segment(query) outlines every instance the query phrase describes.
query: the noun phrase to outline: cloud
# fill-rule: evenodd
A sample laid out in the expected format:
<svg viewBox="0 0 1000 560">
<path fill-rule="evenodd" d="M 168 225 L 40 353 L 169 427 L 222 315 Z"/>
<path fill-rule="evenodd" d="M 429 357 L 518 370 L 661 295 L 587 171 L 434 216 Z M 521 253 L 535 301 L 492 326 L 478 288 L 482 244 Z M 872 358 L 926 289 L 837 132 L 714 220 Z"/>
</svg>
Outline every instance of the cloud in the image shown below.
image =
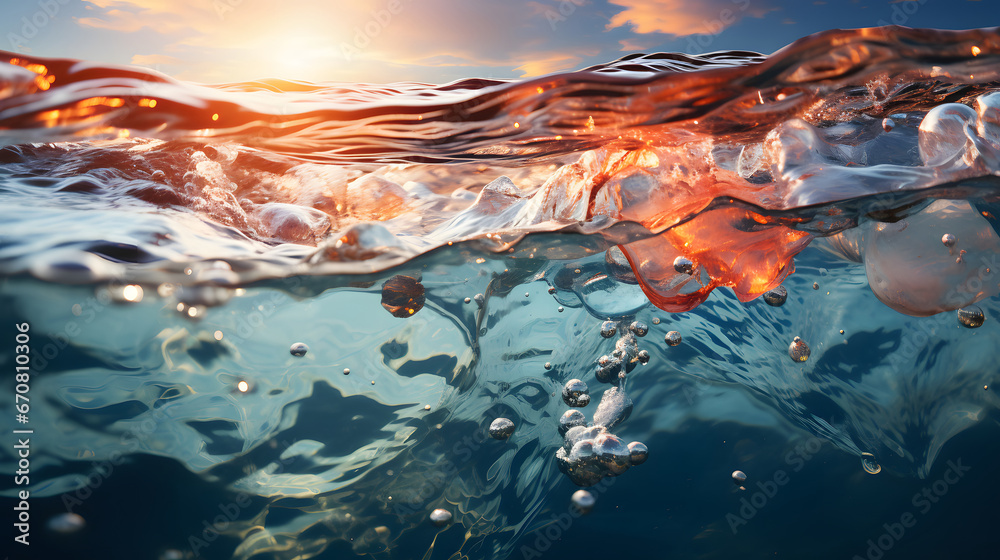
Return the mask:
<svg viewBox="0 0 1000 560">
<path fill-rule="evenodd" d="M 181 62 L 177 58 L 170 56 L 159 54 L 144 55 L 138 54 L 132 56 L 130 63 L 134 65 L 150 67 L 156 68 L 162 65 L 175 65 Z"/>
<path fill-rule="evenodd" d="M 637 33 L 643 34 L 654 33 L 662 33 L 678 36 L 684 36 L 702 33 L 715 34 L 730 26 L 745 16 L 762 17 L 767 13 L 778 9 L 750 0 L 707 0 L 700 2 L 693 2 L 685 0 L 607 0 L 612 4 L 626 8 L 611 18 L 607 29 L 629 26 Z"/>
</svg>

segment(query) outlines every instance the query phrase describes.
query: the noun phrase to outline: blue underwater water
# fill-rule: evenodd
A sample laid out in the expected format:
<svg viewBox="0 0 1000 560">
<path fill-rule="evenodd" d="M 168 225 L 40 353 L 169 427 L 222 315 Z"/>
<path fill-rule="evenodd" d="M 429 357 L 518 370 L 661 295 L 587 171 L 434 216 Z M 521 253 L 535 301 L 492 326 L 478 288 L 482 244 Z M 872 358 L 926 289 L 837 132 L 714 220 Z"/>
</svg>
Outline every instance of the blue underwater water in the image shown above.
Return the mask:
<svg viewBox="0 0 1000 560">
<path fill-rule="evenodd" d="M 850 32 L 813 38 L 767 59 L 756 54 L 652 55 L 528 84 L 486 81 L 449 86 L 355 87 L 351 103 L 332 101 L 330 89 L 223 85 L 210 92 L 161 77 L 53 60 L 2 63 L 0 102 L 0 330 L 3 500 L 11 558 L 291 559 L 719 558 L 993 558 L 998 449 L 1000 238 L 996 230 L 1000 160 L 1000 40 L 995 29 L 936 34 L 887 27 L 882 38 Z M 574 378 L 585 382 L 592 400 L 580 409 L 587 426 L 561 430 L 565 385 Z M 712 241 L 685 272 L 670 236 L 694 224 Z M 740 280 L 788 291 L 783 305 L 739 295 Z M 737 244 L 780 223 L 791 241 L 749 246 Z M 858 67 L 828 53 L 832 45 L 880 55 Z M 682 79 L 708 83 L 700 102 L 673 90 Z M 76 89 L 37 89 L 34 77 L 50 72 Z M 308 105 L 300 114 L 272 111 L 284 94 Z M 756 218 L 728 223 L 712 211 L 750 208 Z M 669 313 L 696 283 L 706 299 Z M 489 428 L 500 417 L 513 422 L 512 436 L 497 439 Z M 668 241 L 652 257 L 633 248 L 648 240 Z M 595 500 L 591 512 L 573 504 L 584 487 Z M 804 361 L 789 353 L 796 337 L 810 349 Z M 644 463 L 624 447 L 633 441 L 649 449 Z M 609 173 L 616 156 L 641 163 Z M 792 245 L 794 264 L 769 257 Z M 620 128 L 645 139 L 618 145 Z M 735 265 L 708 270 L 728 250 Z M 639 102 L 660 94 L 660 113 Z M 524 103 L 535 88 L 554 97 Z M 227 127 L 211 134 L 201 124 L 217 120 Z M 418 111 L 438 128 L 408 120 Z M 703 191 L 733 184 L 702 201 Z"/>
</svg>

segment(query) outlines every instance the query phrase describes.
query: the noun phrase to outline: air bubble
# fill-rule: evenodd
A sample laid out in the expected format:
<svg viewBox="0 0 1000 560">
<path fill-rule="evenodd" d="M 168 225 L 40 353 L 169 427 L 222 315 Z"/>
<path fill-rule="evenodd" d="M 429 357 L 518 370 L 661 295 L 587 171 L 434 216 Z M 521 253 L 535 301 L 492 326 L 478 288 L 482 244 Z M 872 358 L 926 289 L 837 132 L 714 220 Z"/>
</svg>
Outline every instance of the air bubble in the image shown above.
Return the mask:
<svg viewBox="0 0 1000 560">
<path fill-rule="evenodd" d="M 501 417 L 494 420 L 489 427 L 489 433 L 492 438 L 499 440 L 506 440 L 512 435 L 515 429 L 514 423 L 509 419 Z"/>
<path fill-rule="evenodd" d="M 944 246 L 950 248 L 954 247 L 957 242 L 957 237 L 949 233 L 947 233 L 942 236 L 941 240 Z"/>
<path fill-rule="evenodd" d="M 310 348 L 304 343 L 300 342 L 296 342 L 291 345 L 289 352 L 292 356 L 299 357 L 305 356 Z"/>
<path fill-rule="evenodd" d="M 731 476 L 734 483 L 738 485 L 742 485 L 747 479 L 747 475 L 743 471 L 739 470 L 735 470 Z"/>
<path fill-rule="evenodd" d="M 630 324 L 629 328 L 636 336 L 640 337 L 644 337 L 648 333 L 649 329 L 648 325 L 639 321 L 635 321 Z"/>
<path fill-rule="evenodd" d="M 578 509 L 583 514 L 589 513 L 593 508 L 596 502 L 596 500 L 593 494 L 586 490 L 581 489 L 574 492 L 571 498 L 572 505 Z"/>
<path fill-rule="evenodd" d="M 439 508 L 432 511 L 429 518 L 434 525 L 439 527 L 444 526 L 450 523 L 452 519 L 452 513 L 444 509 Z"/>
<path fill-rule="evenodd" d="M 678 273 L 691 275 L 694 270 L 694 264 L 691 260 L 687 258 L 682 256 L 678 256 L 673 262 L 673 266 L 676 272 Z"/>
<path fill-rule="evenodd" d="M 565 403 L 571 407 L 583 407 L 588 405 L 591 400 L 589 393 L 589 389 L 586 383 L 579 379 L 570 379 L 565 385 L 562 390 L 562 397 Z"/>
<path fill-rule="evenodd" d="M 612 321 L 604 321 L 601 326 L 601 336 L 605 338 L 611 338 L 616 334 L 617 330 L 616 324 Z"/>
<path fill-rule="evenodd" d="M 787 301 L 787 292 L 786 288 L 782 286 L 779 286 L 764 293 L 763 298 L 766 304 L 773 307 L 780 307 Z"/>
<path fill-rule="evenodd" d="M 572 427 L 581 427 L 586 425 L 586 417 L 581 411 L 574 409 L 565 411 L 559 420 L 559 434 L 564 436 Z"/>
<path fill-rule="evenodd" d="M 665 336 L 665 342 L 670 346 L 676 346 L 680 344 L 682 340 L 681 334 L 677 331 L 669 331 Z"/>
<path fill-rule="evenodd" d="M 640 350 L 637 354 L 637 358 L 640 363 L 644 364 L 648 363 L 650 359 L 650 355 L 648 351 L 644 350 Z"/>
<path fill-rule="evenodd" d="M 640 442 L 636 441 L 628 444 L 628 446 L 630 461 L 633 466 L 643 464 L 648 458 L 648 449 L 646 445 Z"/>
<path fill-rule="evenodd" d="M 881 467 L 878 463 L 873 454 L 865 452 L 863 452 L 861 456 L 862 465 L 865 471 L 870 474 L 877 474 L 881 471 Z"/>
<path fill-rule="evenodd" d="M 985 318 L 983 311 L 977 305 L 971 305 L 966 307 L 962 308 L 957 311 L 957 317 L 960 324 L 968 328 L 978 328 L 984 324 Z"/>
<path fill-rule="evenodd" d="M 796 336 L 793 340 L 788 349 L 788 353 L 792 360 L 796 362 L 805 362 L 808 358 L 811 352 L 809 346 L 801 338 Z"/>
<path fill-rule="evenodd" d="M 65 535 L 73 534 L 81 530 L 85 527 L 86 523 L 83 517 L 75 513 L 61 513 L 50 518 L 46 524 L 48 529 L 53 532 Z"/>
</svg>

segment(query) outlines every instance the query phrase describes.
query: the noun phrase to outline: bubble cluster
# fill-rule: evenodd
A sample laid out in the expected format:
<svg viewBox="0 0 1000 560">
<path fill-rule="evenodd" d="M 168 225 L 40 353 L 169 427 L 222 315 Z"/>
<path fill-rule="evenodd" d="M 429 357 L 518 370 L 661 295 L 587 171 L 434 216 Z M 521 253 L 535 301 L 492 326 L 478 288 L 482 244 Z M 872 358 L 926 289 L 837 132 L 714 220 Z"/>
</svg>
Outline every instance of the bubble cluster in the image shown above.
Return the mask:
<svg viewBox="0 0 1000 560">
<path fill-rule="evenodd" d="M 625 472 L 632 465 L 628 446 L 617 436 L 609 432 L 606 427 L 599 425 L 588 427 L 573 427 L 565 434 L 565 445 L 557 450 L 556 456 L 559 469 L 569 477 L 577 486 L 591 486 L 608 476 L 617 476 Z"/>
<path fill-rule="evenodd" d="M 788 353 L 792 360 L 796 362 L 805 362 L 808 358 L 811 352 L 809 346 L 800 337 L 796 336 L 793 340 L 788 349 Z"/>
<path fill-rule="evenodd" d="M 492 438 L 499 440 L 506 440 L 514 433 L 515 427 L 514 423 L 509 419 L 501 417 L 494 420 L 489 427 L 489 433 Z"/>
<path fill-rule="evenodd" d="M 292 344 L 289 351 L 292 356 L 299 357 L 305 356 L 310 348 L 304 343 L 300 342 L 297 342 Z"/>
<path fill-rule="evenodd" d="M 780 307 L 787 301 L 787 290 L 783 286 L 779 286 L 764 293 L 762 297 L 767 305 L 774 307 Z"/>
<path fill-rule="evenodd" d="M 585 407 L 590 403 L 591 399 L 589 393 L 589 389 L 586 383 L 578 379 L 571 379 L 564 386 L 562 392 L 562 397 L 565 403 L 571 407 Z"/>
<path fill-rule="evenodd" d="M 981 308 L 975 305 L 971 305 L 957 310 L 957 314 L 958 322 L 963 326 L 969 328 L 977 328 L 983 325 L 985 321 L 985 316 Z"/>
</svg>

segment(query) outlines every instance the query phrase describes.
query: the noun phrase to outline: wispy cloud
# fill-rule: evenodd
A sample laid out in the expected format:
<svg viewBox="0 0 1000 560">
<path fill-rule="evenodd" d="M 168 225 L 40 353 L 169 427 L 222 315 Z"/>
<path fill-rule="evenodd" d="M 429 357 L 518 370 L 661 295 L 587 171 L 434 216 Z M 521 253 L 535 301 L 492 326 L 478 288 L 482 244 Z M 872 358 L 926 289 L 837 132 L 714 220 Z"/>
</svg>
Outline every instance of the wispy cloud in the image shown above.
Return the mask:
<svg viewBox="0 0 1000 560">
<path fill-rule="evenodd" d="M 732 25 L 746 16 L 761 17 L 777 8 L 760 1 L 746 0 L 706 0 L 698 2 L 692 2 L 685 0 L 608 0 L 612 4 L 626 8 L 612 17 L 608 25 L 608 29 L 630 25 L 638 34 L 662 33 L 678 36 L 685 36 L 708 32 L 714 33 Z"/>
</svg>

